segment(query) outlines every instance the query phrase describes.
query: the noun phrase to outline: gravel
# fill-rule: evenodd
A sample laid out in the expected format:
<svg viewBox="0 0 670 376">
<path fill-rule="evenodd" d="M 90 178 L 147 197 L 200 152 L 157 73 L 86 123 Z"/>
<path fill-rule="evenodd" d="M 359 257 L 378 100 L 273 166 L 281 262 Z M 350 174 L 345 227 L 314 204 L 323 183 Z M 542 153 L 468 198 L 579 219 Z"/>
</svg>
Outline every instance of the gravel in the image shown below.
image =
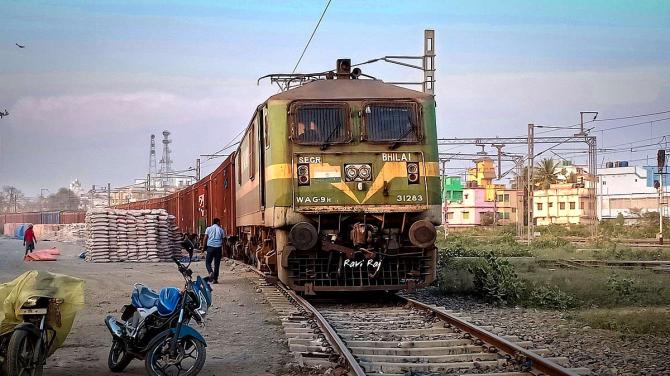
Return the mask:
<svg viewBox="0 0 670 376">
<path fill-rule="evenodd" d="M 570 318 L 570 312 L 518 308 L 501 308 L 462 297 L 438 295 L 434 289 L 424 289 L 405 295 L 426 303 L 439 305 L 468 317 L 473 324 L 494 326 L 493 332 L 499 335 L 518 336 L 520 340 L 532 341 L 537 348 L 550 350 L 546 357 L 568 357 L 570 368 L 588 368 L 596 375 L 670 375 L 670 364 L 667 360 L 670 349 L 670 338 L 645 335 L 628 335 L 606 330 L 593 329 L 576 320 Z"/>
</svg>

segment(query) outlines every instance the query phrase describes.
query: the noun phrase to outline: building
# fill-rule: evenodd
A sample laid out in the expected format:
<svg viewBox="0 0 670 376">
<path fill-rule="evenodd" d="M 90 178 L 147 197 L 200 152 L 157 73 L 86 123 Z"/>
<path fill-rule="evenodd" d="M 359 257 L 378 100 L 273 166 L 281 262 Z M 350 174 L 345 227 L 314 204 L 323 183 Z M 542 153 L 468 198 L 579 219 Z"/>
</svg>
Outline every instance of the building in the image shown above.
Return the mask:
<svg viewBox="0 0 670 376">
<path fill-rule="evenodd" d="M 493 181 L 496 177 L 495 168 L 492 159 L 488 157 L 485 157 L 474 160 L 476 166 L 467 170 L 467 174 L 466 181 L 469 186 L 486 187 L 492 185 Z"/>
<path fill-rule="evenodd" d="M 533 219 L 536 225 L 540 226 L 552 224 L 589 224 L 593 222 L 596 208 L 593 202 L 594 189 L 581 187 L 580 184 L 563 183 L 561 184 L 552 184 L 549 189 L 535 190 L 533 193 Z"/>
<path fill-rule="evenodd" d="M 660 181 L 657 167 L 651 166 L 642 167 L 636 166 L 629 166 L 625 162 L 607 163 L 605 168 L 598 170 L 597 201 L 599 218 L 605 220 L 617 218 L 620 214 L 626 219 L 633 220 L 643 213 L 652 211 L 658 213 L 659 203 L 658 191 L 654 186 L 654 181 Z M 670 186 L 670 168 L 666 168 L 663 183 L 664 188 Z M 664 215 L 668 215 L 668 209 L 664 207 Z M 663 191 L 668 192 L 667 188 Z"/>
<path fill-rule="evenodd" d="M 453 177 L 443 177 L 443 223 L 450 227 L 467 227 L 514 223 L 519 220 L 519 204 L 517 191 L 499 184 L 490 184 L 486 186 L 477 186 L 474 180 L 467 182 L 464 188 L 461 178 Z"/>
</svg>

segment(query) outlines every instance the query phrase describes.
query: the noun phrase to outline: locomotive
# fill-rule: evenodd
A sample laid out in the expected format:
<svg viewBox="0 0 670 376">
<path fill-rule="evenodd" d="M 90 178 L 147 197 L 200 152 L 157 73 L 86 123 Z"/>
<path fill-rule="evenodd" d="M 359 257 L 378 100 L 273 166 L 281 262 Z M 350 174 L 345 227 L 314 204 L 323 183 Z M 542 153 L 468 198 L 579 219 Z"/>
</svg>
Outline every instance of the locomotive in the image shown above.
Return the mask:
<svg viewBox="0 0 670 376">
<path fill-rule="evenodd" d="M 434 96 L 372 79 L 360 79 L 360 69 L 352 73 L 349 59 L 339 59 L 336 70 L 325 75 L 325 79 L 316 79 L 272 96 L 256 108 L 237 149 L 216 171 L 193 186 L 164 198 L 121 205 L 125 208 L 163 207 L 176 216 L 183 231 L 199 230 L 214 217 L 221 217 L 228 234 L 234 234 L 234 253 L 295 290 L 307 294 L 328 291 L 402 290 L 428 285 L 434 280 L 436 271 L 436 226 L 441 223 L 441 201 Z"/>
</svg>

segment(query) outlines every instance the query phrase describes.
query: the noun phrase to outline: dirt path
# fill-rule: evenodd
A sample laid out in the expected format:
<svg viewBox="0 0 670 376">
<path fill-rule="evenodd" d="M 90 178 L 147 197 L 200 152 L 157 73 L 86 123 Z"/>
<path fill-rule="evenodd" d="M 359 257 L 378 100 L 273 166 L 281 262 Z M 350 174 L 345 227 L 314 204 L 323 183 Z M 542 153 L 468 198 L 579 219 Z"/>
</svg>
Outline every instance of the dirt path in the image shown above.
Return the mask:
<svg viewBox="0 0 670 376">
<path fill-rule="evenodd" d="M 24 263 L 22 245 L 19 240 L 0 237 L 0 281 L 8 281 L 27 270 L 44 270 L 76 276 L 86 281 L 86 307 L 78 316 L 73 329 L 65 344 L 48 361 L 47 375 L 105 375 L 110 374 L 106 363 L 111 337 L 102 320 L 108 314 L 120 315 L 119 311 L 123 304 L 127 304 L 133 283 L 141 282 L 156 289 L 166 286 L 183 287 L 183 280 L 172 263 L 147 264 L 137 263 L 119 263 L 99 264 L 87 263 L 77 258 L 82 246 L 52 242 L 38 242 L 38 249 L 56 246 L 62 251 L 58 262 L 40 262 Z M 222 264 L 223 274 L 222 284 L 214 285 L 213 305 L 209 312 L 205 328 L 198 328 L 207 339 L 207 361 L 201 375 L 273 375 L 279 373 L 291 360 L 277 318 L 254 288 L 247 278 L 237 273 L 225 272 L 229 269 Z M 130 375 L 144 375 L 144 364 L 136 359 L 123 374 Z M 203 262 L 192 264 L 193 273 L 206 275 Z"/>
</svg>

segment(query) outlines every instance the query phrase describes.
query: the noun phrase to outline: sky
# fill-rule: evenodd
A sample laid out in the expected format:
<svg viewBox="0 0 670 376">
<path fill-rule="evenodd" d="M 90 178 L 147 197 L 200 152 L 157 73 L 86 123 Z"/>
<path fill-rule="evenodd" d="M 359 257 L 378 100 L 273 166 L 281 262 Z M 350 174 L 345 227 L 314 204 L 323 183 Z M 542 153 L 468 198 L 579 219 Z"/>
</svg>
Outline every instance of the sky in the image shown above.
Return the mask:
<svg viewBox="0 0 670 376">
<path fill-rule="evenodd" d="M 34 198 L 45 187 L 52 192 L 78 178 L 87 190 L 93 185 L 125 186 L 148 173 L 150 135 L 170 130 L 176 170 L 193 166 L 198 155 L 212 153 L 229 143 L 247 124 L 256 105 L 278 90 L 267 82 L 255 83 L 262 74 L 291 72 L 327 1 L 0 1 L 0 110 L 7 109 L 11 115 L 0 119 L 0 185 L 12 184 Z M 333 0 L 297 71 L 312 72 L 334 68 L 336 58 L 349 57 L 355 63 L 387 55 L 421 55 L 424 28 L 436 29 L 436 92 L 438 137 L 523 136 L 529 123 L 567 127 L 579 123 L 579 111 L 594 110 L 604 119 L 670 111 L 670 1 L 363 1 Z M 598 164 L 611 160 L 629 160 L 640 165 L 653 158 L 658 142 L 670 141 L 670 112 L 657 115 L 590 123 L 600 149 Z M 377 63 L 362 66 L 364 72 L 388 81 L 421 80 L 420 71 Z M 554 151 L 578 163 L 585 158 L 577 146 L 559 146 Z M 211 172 L 222 160 L 203 160 L 203 173 Z M 547 135 L 572 134 L 573 130 L 555 130 Z M 454 151 L 475 152 L 475 147 L 450 148 Z M 524 145 L 505 149 L 509 152 L 524 152 Z M 455 161 L 449 168 L 460 169 Z"/>
</svg>

